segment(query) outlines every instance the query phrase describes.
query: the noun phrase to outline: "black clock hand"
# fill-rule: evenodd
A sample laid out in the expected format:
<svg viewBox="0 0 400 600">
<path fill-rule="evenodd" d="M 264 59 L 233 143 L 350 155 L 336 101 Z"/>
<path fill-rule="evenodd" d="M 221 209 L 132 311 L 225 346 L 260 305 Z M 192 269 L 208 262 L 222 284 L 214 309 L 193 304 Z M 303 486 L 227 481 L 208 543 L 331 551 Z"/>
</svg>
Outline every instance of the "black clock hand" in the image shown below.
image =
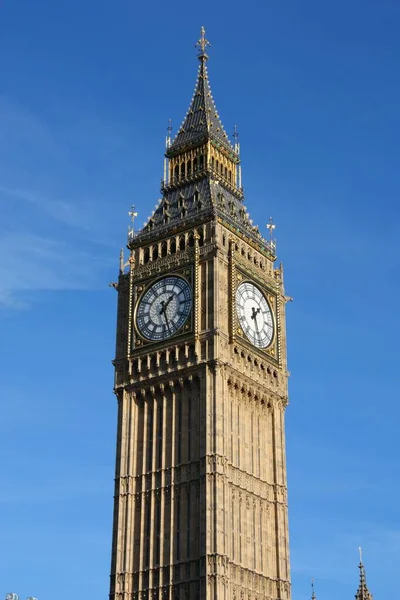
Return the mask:
<svg viewBox="0 0 400 600">
<path fill-rule="evenodd" d="M 261 308 L 259 306 L 256 310 L 255 307 L 252 307 L 252 313 L 251 317 L 257 324 L 257 318 L 256 320 L 257 315 L 261 310 Z"/>
<path fill-rule="evenodd" d="M 165 304 L 165 310 L 167 307 L 174 297 L 174 295 L 171 295 L 168 299 L 166 303 Z"/>
<path fill-rule="evenodd" d="M 171 334 L 171 330 L 169 324 L 166 312 L 166 309 L 170 301 L 172 300 L 173 296 L 170 296 L 166 303 L 164 300 L 161 300 L 160 305 L 161 303 L 160 315 L 164 315 L 164 317 L 169 334 Z"/>
</svg>

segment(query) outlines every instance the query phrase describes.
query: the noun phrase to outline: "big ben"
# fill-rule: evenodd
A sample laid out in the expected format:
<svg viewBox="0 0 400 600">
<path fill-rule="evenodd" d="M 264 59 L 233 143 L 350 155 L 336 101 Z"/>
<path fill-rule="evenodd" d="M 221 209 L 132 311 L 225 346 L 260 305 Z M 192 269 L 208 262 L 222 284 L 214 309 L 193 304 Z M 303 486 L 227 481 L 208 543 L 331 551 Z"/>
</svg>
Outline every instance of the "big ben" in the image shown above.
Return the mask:
<svg viewBox="0 0 400 600">
<path fill-rule="evenodd" d="M 244 204 L 239 147 L 236 133 L 232 144 L 226 134 L 212 96 L 207 69 L 208 44 L 203 28 L 198 45 L 199 67 L 194 94 L 184 121 L 173 140 L 168 136 L 161 199 L 142 230 L 129 232 L 127 261 L 121 258 L 118 292 L 117 334 L 115 364 L 115 392 L 118 404 L 118 423 L 110 599 L 115 600 L 231 600 L 290 599 L 290 581 L 284 416 L 288 400 L 283 269 L 276 266 L 275 244 L 255 227 Z"/>
</svg>

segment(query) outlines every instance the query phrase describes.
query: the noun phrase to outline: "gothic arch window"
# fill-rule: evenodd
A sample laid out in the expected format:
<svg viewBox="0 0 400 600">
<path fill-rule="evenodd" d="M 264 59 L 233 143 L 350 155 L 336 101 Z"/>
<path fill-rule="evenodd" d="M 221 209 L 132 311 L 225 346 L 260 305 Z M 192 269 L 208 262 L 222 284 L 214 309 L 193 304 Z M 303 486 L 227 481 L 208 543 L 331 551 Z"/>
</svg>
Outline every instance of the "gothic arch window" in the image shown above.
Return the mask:
<svg viewBox="0 0 400 600">
<path fill-rule="evenodd" d="M 215 160 L 213 156 L 211 159 L 211 165 L 214 170 L 214 166 Z"/>
<path fill-rule="evenodd" d="M 189 235 L 189 238 L 188 243 L 189 247 L 193 247 L 194 245 L 194 235 L 192 231 Z"/>
<path fill-rule="evenodd" d="M 191 160 L 188 160 L 186 167 L 187 174 L 188 178 L 191 174 L 192 165 Z"/>
<path fill-rule="evenodd" d="M 185 249 L 185 241 L 184 236 L 180 236 L 179 239 L 179 250 L 181 250 L 181 251 Z M 181 211 L 184 212 L 184 209 Z"/>
<path fill-rule="evenodd" d="M 226 180 L 227 178 L 227 167 L 224 168 L 224 174 Z"/>
<path fill-rule="evenodd" d="M 181 178 L 184 178 L 185 176 L 185 164 L 183 161 L 181 164 Z"/>
<path fill-rule="evenodd" d="M 174 176 L 177 181 L 179 178 L 179 167 L 177 164 L 174 169 Z"/>
<path fill-rule="evenodd" d="M 197 172 L 198 168 L 198 161 L 196 156 L 193 161 L 193 171 L 196 172 Z"/>
<path fill-rule="evenodd" d="M 158 246 L 156 245 L 155 244 L 152 248 L 152 259 L 155 260 L 158 258 Z"/>
<path fill-rule="evenodd" d="M 176 253 L 176 240 L 174 239 L 171 240 L 170 249 L 171 253 Z"/>
<path fill-rule="evenodd" d="M 144 264 L 147 264 L 149 261 L 149 257 L 150 257 L 149 253 L 149 249 L 147 246 L 144 250 L 144 261 L 143 259 Z"/>
<path fill-rule="evenodd" d="M 167 243 L 168 242 L 164 241 L 161 246 L 161 257 L 163 257 L 167 256 Z"/>
<path fill-rule="evenodd" d="M 232 180 L 232 173 L 230 169 L 228 175 L 229 182 L 233 181 Z"/>
<path fill-rule="evenodd" d="M 216 170 L 218 173 L 219 169 L 219 162 L 220 161 L 216 160 Z"/>
<path fill-rule="evenodd" d="M 204 166 L 204 156 L 202 155 L 200 155 L 199 160 L 199 165 L 200 171 L 203 170 Z"/>
</svg>

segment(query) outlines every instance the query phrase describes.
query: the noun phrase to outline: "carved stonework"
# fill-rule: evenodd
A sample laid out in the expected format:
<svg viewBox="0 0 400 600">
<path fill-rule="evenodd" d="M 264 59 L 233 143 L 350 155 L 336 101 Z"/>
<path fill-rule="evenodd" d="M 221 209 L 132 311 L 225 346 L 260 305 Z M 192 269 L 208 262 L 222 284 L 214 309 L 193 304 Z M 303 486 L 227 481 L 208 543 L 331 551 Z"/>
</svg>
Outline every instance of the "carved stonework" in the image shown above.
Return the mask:
<svg viewBox="0 0 400 600">
<path fill-rule="evenodd" d="M 200 43 L 200 69 L 193 103 L 180 131 L 168 141 L 162 197 L 142 231 L 130 231 L 128 263 L 122 256 L 118 284 L 118 309 L 114 387 L 118 402 L 118 426 L 115 483 L 115 505 L 110 600 L 260 600 L 281 598 L 290 600 L 284 419 L 288 401 L 283 268 L 275 268 L 275 245 L 265 240 L 250 219 L 243 201 L 238 143 L 231 145 L 221 126 L 209 88 L 206 64 L 206 40 L 203 32 Z M 167 307 L 179 312 L 182 299 L 173 299 L 167 289 L 159 305 L 152 306 L 154 321 L 163 323 L 163 332 L 145 339 L 136 323 L 138 305 L 155 282 L 174 273 L 187 281 L 191 305 L 186 321 L 172 332 Z M 236 289 L 245 280 L 263 292 L 274 321 L 274 334 L 267 348 L 253 346 L 237 316 Z M 257 318 L 257 305 L 248 306 L 247 311 Z"/>
</svg>

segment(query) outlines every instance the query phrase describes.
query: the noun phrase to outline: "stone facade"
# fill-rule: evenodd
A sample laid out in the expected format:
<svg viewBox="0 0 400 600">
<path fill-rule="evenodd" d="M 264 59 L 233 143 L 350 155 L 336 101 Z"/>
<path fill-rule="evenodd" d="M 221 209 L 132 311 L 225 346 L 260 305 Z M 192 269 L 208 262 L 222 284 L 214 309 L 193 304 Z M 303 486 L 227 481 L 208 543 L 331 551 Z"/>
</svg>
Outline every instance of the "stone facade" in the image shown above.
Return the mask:
<svg viewBox="0 0 400 600">
<path fill-rule="evenodd" d="M 274 248 L 245 223 L 233 204 L 234 214 L 219 209 L 220 195 L 232 196 L 240 206 L 242 191 L 231 178 L 214 197 L 212 192 L 199 210 L 195 204 L 176 220 L 152 217 L 147 228 L 129 237 L 129 263 L 122 264 L 118 285 L 118 308 L 115 371 L 115 391 L 118 402 L 118 428 L 110 599 L 115 600 L 162 600 L 233 600 L 290 599 L 290 578 L 284 416 L 288 400 L 285 322 L 285 297 L 282 267 L 276 268 Z M 139 300 L 152 283 L 170 273 L 186 279 L 194 293 L 190 317 L 177 334 L 157 343 L 142 338 L 134 320 Z M 238 284 L 250 281 L 262 291 L 270 305 L 274 321 L 274 340 L 265 350 L 254 347 L 246 338 L 237 321 L 235 295 Z M 172 202 L 177 203 L 171 214 L 178 214 L 179 202 L 188 194 L 215 184 L 215 173 L 207 158 L 202 171 L 164 187 L 164 198 L 157 214 L 164 214 Z M 205 141 L 185 139 L 185 144 L 175 152 L 168 151 L 175 168 L 181 152 L 187 154 Z M 205 65 L 204 47 L 199 58 Z M 238 155 L 231 162 L 238 166 Z"/>
</svg>

